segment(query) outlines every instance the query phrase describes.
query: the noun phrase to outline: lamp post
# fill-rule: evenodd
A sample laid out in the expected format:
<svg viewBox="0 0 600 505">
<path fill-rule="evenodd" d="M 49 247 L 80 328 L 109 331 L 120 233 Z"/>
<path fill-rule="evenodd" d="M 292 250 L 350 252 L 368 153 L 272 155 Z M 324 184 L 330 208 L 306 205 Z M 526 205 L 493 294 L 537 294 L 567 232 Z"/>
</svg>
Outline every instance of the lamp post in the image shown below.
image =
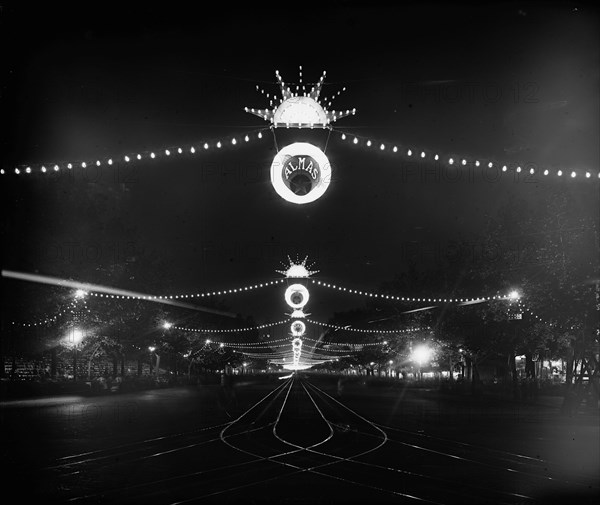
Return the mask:
<svg viewBox="0 0 600 505">
<path fill-rule="evenodd" d="M 67 339 L 68 339 L 68 343 L 72 346 L 73 350 L 73 379 L 75 383 L 77 380 L 77 349 L 78 345 L 83 339 L 84 335 L 82 330 L 74 326 L 69 333 Z"/>
<path fill-rule="evenodd" d="M 413 361 L 416 361 L 418 365 L 418 370 L 419 380 L 422 380 L 422 365 L 427 362 L 428 362 L 430 358 L 432 353 L 432 349 L 431 349 L 426 345 L 420 345 L 415 347 L 412 354 Z"/>
</svg>

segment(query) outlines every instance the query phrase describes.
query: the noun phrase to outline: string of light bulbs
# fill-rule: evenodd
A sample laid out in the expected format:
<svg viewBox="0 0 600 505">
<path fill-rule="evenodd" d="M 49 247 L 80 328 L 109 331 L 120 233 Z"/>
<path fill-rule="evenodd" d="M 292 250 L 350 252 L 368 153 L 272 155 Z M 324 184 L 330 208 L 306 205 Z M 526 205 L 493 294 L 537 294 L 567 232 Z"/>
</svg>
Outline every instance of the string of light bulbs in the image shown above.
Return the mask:
<svg viewBox="0 0 600 505">
<path fill-rule="evenodd" d="M 188 332 L 211 333 L 233 333 L 249 331 L 267 328 L 281 325 L 290 321 L 287 319 L 282 321 L 242 328 L 224 329 L 191 328 L 178 326 L 173 326 L 173 328 L 179 330 Z"/>
<path fill-rule="evenodd" d="M 157 296 L 150 295 L 146 296 L 118 295 L 102 293 L 90 291 L 89 295 L 102 298 L 127 299 L 154 300 L 167 299 L 179 299 L 200 298 L 227 295 L 230 294 L 238 294 L 266 287 L 277 285 L 283 283 L 287 279 L 277 279 L 254 284 L 252 284 L 236 288 L 224 289 L 188 294 L 165 295 Z"/>
<path fill-rule="evenodd" d="M 61 309 L 56 313 L 52 316 L 45 314 L 39 317 L 41 318 L 35 322 L 25 322 L 11 321 L 11 325 L 19 327 L 34 327 L 43 326 L 57 322 L 60 317 L 68 314 L 75 315 L 76 306 L 74 300 L 71 300 L 66 307 Z M 85 312 L 90 312 L 87 306 L 84 299 Z"/>
<path fill-rule="evenodd" d="M 167 159 L 184 155 L 193 156 L 207 151 L 220 150 L 226 147 L 233 147 L 246 144 L 253 140 L 262 140 L 265 127 L 245 134 L 198 142 L 187 146 L 172 146 L 148 150 L 126 153 L 116 157 L 110 157 L 90 158 L 67 161 L 61 161 L 18 165 L 12 170 L 0 169 L 0 175 L 12 174 L 16 175 L 41 174 L 51 174 L 66 170 L 69 171 L 79 168 L 110 166 L 122 163 L 129 164 L 149 160 Z"/>
<path fill-rule="evenodd" d="M 466 167 L 473 167 L 485 169 L 500 169 L 502 173 L 510 172 L 532 176 L 536 175 L 555 176 L 560 178 L 596 180 L 600 180 L 600 171 L 584 170 L 579 170 L 560 168 L 550 170 L 549 168 L 541 169 L 529 163 L 517 163 L 505 164 L 489 159 L 480 159 L 469 156 L 465 157 L 461 156 L 442 155 L 435 151 L 412 148 L 371 140 L 370 138 L 347 133 L 340 130 L 332 128 L 341 140 L 350 142 L 351 144 L 375 150 L 391 152 L 403 156 L 407 159 L 435 161 L 449 166 Z"/>
<path fill-rule="evenodd" d="M 429 297 L 414 297 L 391 295 L 355 289 L 344 287 L 339 285 L 311 279 L 312 283 L 319 286 L 343 292 L 369 297 L 395 301 L 410 302 L 456 303 L 480 301 L 481 300 L 513 300 L 519 297 L 517 294 L 511 293 L 507 295 L 479 296 L 481 297 L 463 298 L 447 297 L 443 298 Z"/>
<path fill-rule="evenodd" d="M 353 328 L 348 325 L 344 326 L 335 325 L 316 321 L 310 319 L 306 319 L 307 322 L 317 325 L 333 329 L 354 332 L 376 334 L 388 334 L 409 333 L 426 330 L 430 328 L 411 328 L 392 330 L 363 329 L 357 328 Z"/>
</svg>

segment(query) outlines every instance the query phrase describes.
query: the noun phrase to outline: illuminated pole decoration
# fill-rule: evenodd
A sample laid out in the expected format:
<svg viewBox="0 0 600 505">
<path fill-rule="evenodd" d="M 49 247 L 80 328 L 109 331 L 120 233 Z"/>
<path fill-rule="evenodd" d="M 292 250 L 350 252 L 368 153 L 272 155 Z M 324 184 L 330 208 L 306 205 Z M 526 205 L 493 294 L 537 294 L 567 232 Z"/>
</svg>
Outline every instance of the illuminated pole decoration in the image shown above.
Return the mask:
<svg viewBox="0 0 600 505">
<path fill-rule="evenodd" d="M 323 151 L 310 143 L 297 142 L 280 149 L 273 160 L 270 172 L 271 182 L 276 192 L 286 201 L 296 204 L 304 204 L 314 202 L 326 192 L 331 180 L 331 166 L 327 157 Z M 281 98 L 277 100 L 269 94 L 257 87 L 269 100 L 269 108 L 257 109 L 245 107 L 245 111 L 261 118 L 270 123 L 272 128 L 313 128 L 331 129 L 331 124 L 343 117 L 355 114 L 356 109 L 348 109 L 344 111 L 327 110 L 333 99 L 321 101 L 320 96 L 326 72 L 319 79 L 308 91 L 306 85 L 302 85 L 302 67 L 300 67 L 300 79 L 294 90 L 283 81 L 278 71 L 274 72 L 281 91 Z"/>
</svg>

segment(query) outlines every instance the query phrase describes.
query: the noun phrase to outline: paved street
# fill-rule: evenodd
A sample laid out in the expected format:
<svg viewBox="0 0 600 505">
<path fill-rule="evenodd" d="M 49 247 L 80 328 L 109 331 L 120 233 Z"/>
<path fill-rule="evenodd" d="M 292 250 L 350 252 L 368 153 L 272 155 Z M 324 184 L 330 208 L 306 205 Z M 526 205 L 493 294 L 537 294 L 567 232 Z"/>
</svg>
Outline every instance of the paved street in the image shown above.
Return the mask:
<svg viewBox="0 0 600 505">
<path fill-rule="evenodd" d="M 292 378 L 240 377 L 233 387 L 209 386 L 161 389 L 129 394 L 91 397 L 60 397 L 4 402 L 2 406 L 2 432 L 8 433 L 2 459 L 16 469 L 6 484 L 31 499 L 52 499 L 72 503 L 414 503 L 573 503 L 577 497 L 587 504 L 599 496 L 598 418 L 582 414 L 572 418 L 558 415 L 558 401 L 541 401 L 535 404 L 491 401 L 444 395 L 435 390 L 409 389 L 355 380 L 339 384 L 335 375 L 299 374 Z"/>
</svg>

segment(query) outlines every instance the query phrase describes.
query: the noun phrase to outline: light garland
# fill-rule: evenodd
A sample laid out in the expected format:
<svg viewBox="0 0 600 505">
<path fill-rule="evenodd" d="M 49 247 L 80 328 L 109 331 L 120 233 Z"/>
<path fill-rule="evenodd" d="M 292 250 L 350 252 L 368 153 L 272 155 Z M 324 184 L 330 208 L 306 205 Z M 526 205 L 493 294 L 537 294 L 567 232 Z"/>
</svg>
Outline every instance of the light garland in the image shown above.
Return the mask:
<svg viewBox="0 0 600 505">
<path fill-rule="evenodd" d="M 211 333 L 234 333 L 241 332 L 250 331 L 272 327 L 284 324 L 290 321 L 287 319 L 282 321 L 264 324 L 251 327 L 228 329 L 212 329 L 192 328 L 176 326 L 173 326 L 173 328 L 179 330 L 188 332 Z"/>
<path fill-rule="evenodd" d="M 469 157 L 442 155 L 434 151 L 424 150 L 396 145 L 391 145 L 364 137 L 346 133 L 340 130 L 332 129 L 338 133 L 341 140 L 348 141 L 353 145 L 365 146 L 373 150 L 392 152 L 411 160 L 432 160 L 450 166 L 467 167 L 473 167 L 485 169 L 500 169 L 502 174 L 510 171 L 527 176 L 542 175 L 546 177 L 552 175 L 566 179 L 573 179 L 600 180 L 600 171 L 564 169 L 540 169 L 528 163 L 503 164 L 493 160 Z"/>
<path fill-rule="evenodd" d="M 333 329 L 340 330 L 362 333 L 379 334 L 387 334 L 410 333 L 420 331 L 425 331 L 431 328 L 412 328 L 397 330 L 386 330 L 366 329 L 352 328 L 348 326 L 342 326 L 334 325 L 306 319 L 307 322 L 317 325 Z"/>
<path fill-rule="evenodd" d="M 428 297 L 405 297 L 360 290 L 348 288 L 335 284 L 318 281 L 311 279 L 311 283 L 327 288 L 358 295 L 363 296 L 388 300 L 408 302 L 421 302 L 448 303 L 470 302 L 479 301 L 502 300 L 514 300 L 514 295 L 512 294 L 504 295 L 484 296 L 472 298 L 460 298 L 448 297 L 444 298 Z"/>
<path fill-rule="evenodd" d="M 49 162 L 26 165 L 19 165 L 11 171 L 0 169 L 0 175 L 12 174 L 16 175 L 37 173 L 42 174 L 51 174 L 66 170 L 71 171 L 77 168 L 85 168 L 93 166 L 99 167 L 104 166 L 112 166 L 119 163 L 131 164 L 140 161 L 163 159 L 185 155 L 194 156 L 206 151 L 219 150 L 226 146 L 235 146 L 247 143 L 251 140 L 262 139 L 264 129 L 236 136 L 199 142 L 195 144 L 186 146 L 157 148 L 151 151 L 147 150 L 124 154 L 116 157 L 103 157 L 95 159 L 65 161 L 59 162 Z"/>
<path fill-rule="evenodd" d="M 258 289 L 283 283 L 286 279 L 277 279 L 272 281 L 268 281 L 256 284 L 249 285 L 237 288 L 216 290 L 189 294 L 168 295 L 156 296 L 150 296 L 116 295 L 93 292 L 94 291 L 89 292 L 89 295 L 104 298 L 127 299 L 152 300 L 183 299 L 192 298 L 199 298 L 221 296 L 231 294 L 237 294 Z"/>
<path fill-rule="evenodd" d="M 75 310 L 76 308 L 74 300 L 71 300 L 66 308 L 61 309 L 53 316 L 42 316 L 42 320 L 35 322 L 23 322 L 11 321 L 10 325 L 21 327 L 34 327 L 43 326 L 57 322 L 58 318 L 65 315 L 69 314 L 75 315 Z M 85 311 L 89 313 L 91 311 L 87 307 L 85 300 L 83 300 Z"/>
</svg>

